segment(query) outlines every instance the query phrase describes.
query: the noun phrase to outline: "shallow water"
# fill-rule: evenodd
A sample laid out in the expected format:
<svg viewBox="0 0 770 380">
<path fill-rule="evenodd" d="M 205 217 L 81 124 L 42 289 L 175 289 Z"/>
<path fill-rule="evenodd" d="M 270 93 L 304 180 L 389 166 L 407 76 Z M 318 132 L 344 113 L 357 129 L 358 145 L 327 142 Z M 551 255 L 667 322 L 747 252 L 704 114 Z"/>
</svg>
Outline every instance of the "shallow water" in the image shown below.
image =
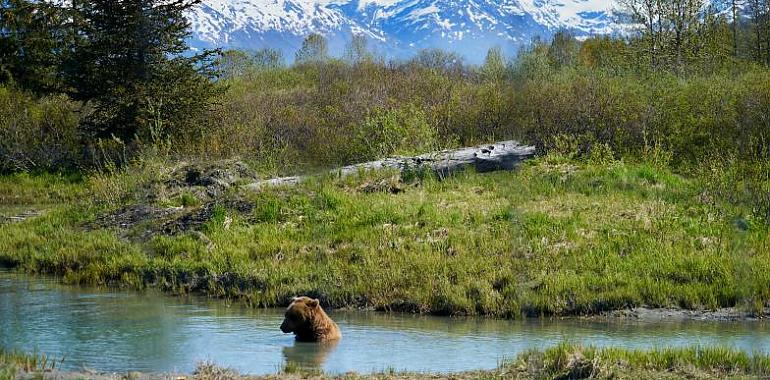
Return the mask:
<svg viewBox="0 0 770 380">
<path fill-rule="evenodd" d="M 512 357 L 529 348 L 544 348 L 565 341 L 603 346 L 641 348 L 716 344 L 745 350 L 770 353 L 770 324 L 763 322 L 689 322 L 667 323 L 552 321 L 511 321 L 465 318 L 448 318 L 357 312 L 330 312 L 343 331 L 343 340 L 335 346 L 295 343 L 292 336 L 282 334 L 278 327 L 282 320 L 282 309 L 257 310 L 201 298 L 176 298 L 153 292 L 114 291 L 66 286 L 53 279 L 0 272 L 0 348 L 42 352 L 56 358 L 64 358 L 62 368 L 66 370 L 94 369 L 100 371 L 191 372 L 199 361 L 209 361 L 250 374 L 277 373 L 288 361 L 298 366 L 319 368 L 331 373 L 354 371 L 363 373 L 390 369 L 427 372 L 449 372 L 495 368 L 502 359 Z"/>
</svg>

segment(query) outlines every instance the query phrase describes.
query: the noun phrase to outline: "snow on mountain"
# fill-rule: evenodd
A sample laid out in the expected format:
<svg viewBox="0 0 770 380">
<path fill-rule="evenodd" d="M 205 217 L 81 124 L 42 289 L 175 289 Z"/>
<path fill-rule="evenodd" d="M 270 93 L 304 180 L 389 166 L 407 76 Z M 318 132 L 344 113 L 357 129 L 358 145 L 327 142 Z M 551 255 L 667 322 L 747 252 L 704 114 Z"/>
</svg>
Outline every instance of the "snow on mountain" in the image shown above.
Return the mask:
<svg viewBox="0 0 770 380">
<path fill-rule="evenodd" d="M 611 1 L 588 0 L 260 0 L 206 0 L 189 14 L 193 30 L 191 45 L 195 47 L 220 47 L 250 49 L 269 47 L 281 49 L 289 59 L 309 33 L 321 33 L 329 39 L 332 52 L 339 53 L 352 34 L 364 34 L 378 53 L 390 56 L 410 56 L 420 49 L 436 47 L 451 50 L 466 56 L 471 61 L 479 61 L 488 48 L 498 45 L 510 52 L 537 37 L 547 38 L 559 29 L 565 29 L 582 36 L 611 33 Z"/>
</svg>

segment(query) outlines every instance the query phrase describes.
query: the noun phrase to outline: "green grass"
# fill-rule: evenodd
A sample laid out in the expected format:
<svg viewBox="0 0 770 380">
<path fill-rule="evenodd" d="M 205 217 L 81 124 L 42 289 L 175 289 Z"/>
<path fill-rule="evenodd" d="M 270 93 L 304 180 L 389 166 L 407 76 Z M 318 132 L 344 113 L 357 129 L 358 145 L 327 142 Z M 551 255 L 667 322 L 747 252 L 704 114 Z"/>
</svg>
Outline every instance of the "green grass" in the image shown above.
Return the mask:
<svg viewBox="0 0 770 380">
<path fill-rule="evenodd" d="M 519 355 L 514 360 L 504 361 L 496 370 L 457 373 L 421 374 L 390 371 L 369 375 L 350 373 L 339 376 L 334 376 L 314 371 L 309 372 L 293 367 L 278 374 L 252 378 L 257 379 L 304 379 L 308 378 L 323 379 L 427 379 L 448 378 L 461 380 L 470 379 L 583 379 L 587 378 L 604 379 L 754 379 L 770 377 L 770 357 L 764 354 L 750 354 L 732 349 L 717 347 L 693 347 L 639 350 L 586 347 L 567 344 L 562 344 L 545 350 L 532 350 Z M 195 373 L 195 378 L 201 380 L 228 378 L 237 379 L 248 379 L 253 377 L 239 375 L 231 370 L 204 363 L 199 366 Z"/>
<path fill-rule="evenodd" d="M 554 379 L 611 378 L 765 378 L 770 375 L 770 357 L 763 354 L 751 354 L 723 347 L 694 347 L 641 350 L 633 350 L 618 348 L 606 348 L 584 347 L 567 344 L 562 344 L 542 351 L 534 350 L 521 355 L 516 359 L 502 365 L 499 370 L 499 377 Z"/>
<path fill-rule="evenodd" d="M 767 378 L 770 374 L 770 356 L 758 353 L 752 354 L 737 350 L 721 347 L 692 347 L 639 350 L 616 348 L 600 348 L 564 343 L 544 350 L 533 350 L 522 353 L 512 360 L 504 361 L 497 369 L 489 371 L 479 371 L 451 374 L 451 378 L 460 379 L 578 379 L 587 378 L 612 379 L 676 379 L 680 378 L 699 379 L 742 379 Z M 17 379 L 22 372 L 26 375 L 56 370 L 57 362 L 43 355 L 4 351 L 0 348 L 0 379 Z M 200 363 L 191 377 L 197 379 L 246 379 L 251 377 L 241 375 L 230 369 L 218 367 L 211 363 Z M 284 379 L 315 378 L 322 379 L 331 377 L 316 370 L 307 371 L 290 364 L 276 375 L 260 377 Z M 402 373 L 394 371 L 387 371 L 380 374 L 368 375 L 347 374 L 336 378 L 419 379 L 436 378 L 436 375 Z"/>
<path fill-rule="evenodd" d="M 51 358 L 43 354 L 35 353 L 29 354 L 16 351 L 10 351 L 0 348 L 0 380 L 12 380 L 17 378 L 20 372 L 29 374 L 55 370 L 61 362 Z"/>
<path fill-rule="evenodd" d="M 4 215 L 36 209 L 48 209 L 66 202 L 72 202 L 84 196 L 87 192 L 82 177 L 75 175 L 31 174 L 14 174 L 12 175 L 0 176 L 0 214 Z"/>
<path fill-rule="evenodd" d="M 589 314 L 634 306 L 710 309 L 736 306 L 760 313 L 770 302 L 770 227 L 750 219 L 751 210 L 721 202 L 703 202 L 704 185 L 698 179 L 688 179 L 649 165 L 614 162 L 594 164 L 547 157 L 527 164 L 520 171 L 485 174 L 466 173 L 443 181 L 429 179 L 405 186 L 401 193 L 361 191 L 364 185 L 390 179 L 393 173 L 371 173 L 348 179 L 320 178 L 294 188 L 269 189 L 261 192 L 231 191 L 230 196 L 244 197 L 256 207 L 251 214 L 240 214 L 219 205 L 202 231 L 208 239 L 192 234 L 156 237 L 146 242 L 121 240 L 114 231 L 82 228 L 106 207 L 87 200 L 64 202 L 38 219 L 0 226 L 0 264 L 35 273 L 57 273 L 70 282 L 134 287 L 155 286 L 175 292 L 201 292 L 220 297 L 236 298 L 260 306 L 284 305 L 295 294 L 315 295 L 334 307 L 357 307 L 441 314 L 476 314 L 504 317 Z M 76 192 L 104 192 L 108 178 L 81 182 Z M 230 229 L 223 226 L 228 216 L 233 219 Z"/>
</svg>

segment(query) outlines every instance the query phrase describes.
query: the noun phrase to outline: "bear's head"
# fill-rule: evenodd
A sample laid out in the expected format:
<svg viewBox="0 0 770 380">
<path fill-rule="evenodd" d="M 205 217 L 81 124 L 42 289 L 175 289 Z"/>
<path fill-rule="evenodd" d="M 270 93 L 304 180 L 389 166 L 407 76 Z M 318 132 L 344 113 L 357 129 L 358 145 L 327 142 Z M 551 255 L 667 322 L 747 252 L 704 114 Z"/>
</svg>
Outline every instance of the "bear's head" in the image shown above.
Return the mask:
<svg viewBox="0 0 770 380">
<path fill-rule="evenodd" d="M 298 341 L 315 342 L 328 342 L 340 339 L 341 335 L 339 328 L 324 311 L 320 305 L 319 300 L 307 297 L 295 297 L 286 311 L 284 320 L 280 327 L 281 331 L 285 333 L 293 333 Z"/>
<path fill-rule="evenodd" d="M 299 336 L 312 332 L 314 325 L 314 319 L 321 309 L 318 300 L 307 297 L 296 297 L 286 310 L 284 320 L 280 327 L 281 331 L 285 333 L 294 333 Z"/>
</svg>

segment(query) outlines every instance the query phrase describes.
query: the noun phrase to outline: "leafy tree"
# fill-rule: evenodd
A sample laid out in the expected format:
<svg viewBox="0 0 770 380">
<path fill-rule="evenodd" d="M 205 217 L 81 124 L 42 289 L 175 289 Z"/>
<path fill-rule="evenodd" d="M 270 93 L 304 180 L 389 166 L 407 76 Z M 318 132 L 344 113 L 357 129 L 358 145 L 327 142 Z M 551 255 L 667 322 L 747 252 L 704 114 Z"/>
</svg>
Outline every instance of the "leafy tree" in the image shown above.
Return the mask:
<svg viewBox="0 0 770 380">
<path fill-rule="evenodd" d="M 641 44 L 635 44 L 641 48 L 643 56 L 647 56 L 653 68 L 674 68 L 680 71 L 688 67 L 689 63 L 701 61 L 708 57 L 707 50 L 720 51 L 712 45 L 706 49 L 704 45 L 720 39 L 714 33 L 721 33 L 720 18 L 713 6 L 707 6 L 706 0 L 619 0 L 621 19 L 629 23 L 629 27 L 639 29 Z"/>
<path fill-rule="evenodd" d="M 363 34 L 355 34 L 345 48 L 345 52 L 344 56 L 347 61 L 354 64 L 364 62 L 371 62 L 374 58 L 368 49 L 368 42 L 366 38 Z"/>
<path fill-rule="evenodd" d="M 698 28 L 704 25 L 700 22 L 703 18 L 704 0 L 668 0 L 663 2 L 663 11 L 661 15 L 664 18 L 670 37 L 674 57 L 677 67 L 682 67 L 686 58 L 688 53 L 695 53 L 694 49 L 697 45 L 697 38 L 695 37 L 698 32 Z"/>
<path fill-rule="evenodd" d="M 742 13 L 742 9 L 744 5 L 744 0 L 726 0 L 728 6 L 731 14 L 731 18 L 732 24 L 731 23 L 732 36 L 733 52 L 733 56 L 737 58 L 739 55 L 739 33 L 741 21 Z"/>
<path fill-rule="evenodd" d="M 489 49 L 483 65 L 481 69 L 482 74 L 485 80 L 495 82 L 504 79 L 506 69 L 505 60 L 501 48 L 498 46 Z"/>
<path fill-rule="evenodd" d="M 268 48 L 264 48 L 257 51 L 254 55 L 253 60 L 256 67 L 260 69 L 275 69 L 280 68 L 285 66 L 285 60 L 282 51 L 276 49 Z"/>
<path fill-rule="evenodd" d="M 636 29 L 641 29 L 641 44 L 644 55 L 648 57 L 652 67 L 657 67 L 660 60 L 661 41 L 661 37 L 663 33 L 662 12 L 662 8 L 661 1 L 655 0 L 616 0 L 619 6 L 618 13 L 619 21 L 630 25 Z M 637 27 L 641 24 L 641 28 Z"/>
<path fill-rule="evenodd" d="M 770 0 L 747 0 L 747 12 L 751 21 L 753 56 L 755 60 L 766 63 L 770 65 Z"/>
<path fill-rule="evenodd" d="M 577 59 L 581 65 L 592 68 L 600 68 L 612 70 L 618 72 L 625 70 L 632 66 L 632 59 L 628 45 L 624 40 L 614 38 L 607 36 L 599 36 L 588 39 L 581 44 Z"/>
<path fill-rule="evenodd" d="M 447 72 L 459 72 L 463 71 L 463 61 L 462 57 L 455 53 L 438 49 L 421 49 L 418 53 L 412 60 L 411 63 L 430 69 Z"/>
<path fill-rule="evenodd" d="M 555 67 L 559 67 L 571 65 L 573 64 L 579 50 L 579 43 L 569 32 L 563 31 L 558 31 L 555 35 L 549 47 L 549 57 Z"/>
<path fill-rule="evenodd" d="M 314 33 L 307 36 L 304 40 L 300 49 L 296 54 L 295 61 L 300 64 L 307 63 L 316 63 L 325 61 L 329 58 L 328 49 L 328 43 L 325 37 L 316 33 Z"/>
<path fill-rule="evenodd" d="M 690 58 L 695 64 L 690 70 L 696 69 L 711 71 L 727 64 L 734 65 L 738 52 L 733 28 L 734 24 L 730 22 L 726 16 L 720 14 L 714 8 L 705 10 L 702 21 L 699 21 L 703 24 L 697 29 L 697 33 L 692 38 L 694 46 L 690 54 Z"/>
<path fill-rule="evenodd" d="M 520 49 L 511 67 L 511 73 L 516 82 L 522 82 L 529 79 L 544 80 L 551 77 L 555 71 L 552 66 L 548 54 L 547 47 L 541 43 L 535 42 L 532 46 Z"/>
<path fill-rule="evenodd" d="M 253 57 L 241 50 L 227 50 L 222 52 L 220 56 L 216 61 L 217 70 L 222 78 L 229 79 L 243 76 L 251 70 L 256 67 L 256 63 Z"/>
</svg>

